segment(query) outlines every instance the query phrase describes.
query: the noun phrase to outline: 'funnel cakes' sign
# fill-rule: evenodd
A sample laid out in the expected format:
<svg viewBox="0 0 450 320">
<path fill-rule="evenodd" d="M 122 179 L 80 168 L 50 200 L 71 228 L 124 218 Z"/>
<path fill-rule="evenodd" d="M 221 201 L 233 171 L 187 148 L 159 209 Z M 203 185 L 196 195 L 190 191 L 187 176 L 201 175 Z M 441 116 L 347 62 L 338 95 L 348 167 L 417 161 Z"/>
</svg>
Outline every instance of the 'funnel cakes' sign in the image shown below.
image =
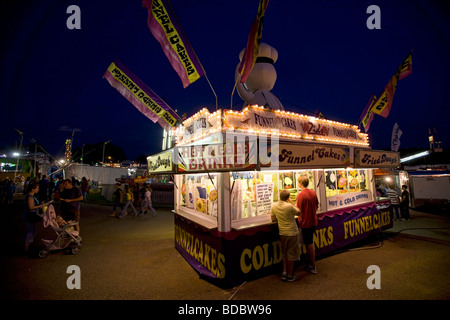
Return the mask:
<svg viewBox="0 0 450 320">
<path fill-rule="evenodd" d="M 247 107 L 241 112 L 237 112 L 228 110 L 224 111 L 225 115 L 224 125 L 228 128 L 259 133 L 276 134 L 286 137 L 320 141 L 341 144 L 348 144 L 364 146 L 368 146 L 368 138 L 366 134 L 361 133 L 357 126 L 317 118 L 279 110 L 273 110 L 255 106 Z"/>
<path fill-rule="evenodd" d="M 316 145 L 306 145 L 284 144 L 280 144 L 279 149 L 279 157 L 278 159 L 280 168 L 316 167 L 339 166 L 346 166 L 350 164 L 350 153 L 348 148 L 344 148 L 333 146 L 332 147 L 324 145 L 320 146 Z"/>
<path fill-rule="evenodd" d="M 183 126 L 177 130 L 176 134 L 177 138 L 177 144 L 185 144 L 202 138 L 216 132 L 239 132 L 262 135 L 273 135 L 293 139 L 345 145 L 352 145 L 365 147 L 369 147 L 368 138 L 367 134 L 361 133 L 357 126 L 313 117 L 285 111 L 269 109 L 255 105 L 244 108 L 242 111 L 224 110 L 218 110 L 213 113 L 211 113 L 205 108 L 190 118 L 183 122 Z"/>
</svg>

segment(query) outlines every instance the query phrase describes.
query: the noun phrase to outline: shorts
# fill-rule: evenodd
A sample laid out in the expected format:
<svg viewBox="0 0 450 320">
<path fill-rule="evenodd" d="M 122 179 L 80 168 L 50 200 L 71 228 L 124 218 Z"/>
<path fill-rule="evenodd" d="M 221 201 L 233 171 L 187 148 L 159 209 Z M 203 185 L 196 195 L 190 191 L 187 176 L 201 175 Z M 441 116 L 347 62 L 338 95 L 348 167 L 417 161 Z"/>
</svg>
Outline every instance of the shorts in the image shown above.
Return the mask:
<svg viewBox="0 0 450 320">
<path fill-rule="evenodd" d="M 315 231 L 315 226 L 308 228 L 302 228 L 303 244 L 308 245 L 312 244 L 313 242 L 313 238 Z"/>
<path fill-rule="evenodd" d="M 77 209 L 72 208 L 70 209 L 61 211 L 61 217 L 66 221 L 80 222 L 80 209 L 76 208 Z"/>
<path fill-rule="evenodd" d="M 288 262 L 289 261 L 295 261 L 299 260 L 300 252 L 299 238 L 298 235 L 294 236 L 286 236 L 280 235 L 282 256 L 284 257 L 286 254 Z"/>
<path fill-rule="evenodd" d="M 79 223 L 80 221 L 80 209 L 76 209 L 75 211 L 74 209 L 74 218 L 75 218 L 74 220 Z"/>
</svg>

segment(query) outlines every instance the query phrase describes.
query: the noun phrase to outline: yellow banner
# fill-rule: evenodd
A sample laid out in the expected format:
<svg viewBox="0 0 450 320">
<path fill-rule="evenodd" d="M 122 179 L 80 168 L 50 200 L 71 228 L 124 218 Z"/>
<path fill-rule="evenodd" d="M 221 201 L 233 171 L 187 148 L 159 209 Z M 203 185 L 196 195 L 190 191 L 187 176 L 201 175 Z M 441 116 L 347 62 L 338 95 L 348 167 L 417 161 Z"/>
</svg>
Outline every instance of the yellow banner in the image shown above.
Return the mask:
<svg viewBox="0 0 450 320">
<path fill-rule="evenodd" d="M 364 128 L 364 129 L 366 133 L 369 129 L 370 124 L 373 118 L 373 105 L 377 99 L 376 100 L 376 96 L 372 96 L 372 101 L 370 101 L 370 105 L 367 107 L 367 111 L 363 118 L 361 122 Z"/>
<path fill-rule="evenodd" d="M 385 117 L 389 114 L 392 103 L 393 97 L 399 80 L 411 74 L 412 70 L 412 60 L 410 53 L 404 61 L 399 67 L 386 86 L 383 92 L 378 99 L 372 109 L 374 113 L 378 114 Z"/>
<path fill-rule="evenodd" d="M 155 94 L 147 87 L 140 87 L 131 79 L 136 76 L 129 71 L 126 73 L 113 62 L 112 62 L 105 73 L 105 78 L 125 97 L 140 111 L 155 122 L 158 121 L 160 124 L 162 120 L 171 126 L 173 126 L 177 123 L 177 119 L 167 110 L 168 106 Z M 114 86 L 110 78 L 111 76 L 118 82 L 120 83 L 120 87 Z"/>
<path fill-rule="evenodd" d="M 373 113 L 380 114 L 384 111 L 385 108 L 388 103 L 388 98 L 386 92 L 386 90 L 383 91 L 383 92 L 376 102 L 373 106 L 371 110 Z M 370 114 L 370 111 L 369 112 Z"/>
</svg>

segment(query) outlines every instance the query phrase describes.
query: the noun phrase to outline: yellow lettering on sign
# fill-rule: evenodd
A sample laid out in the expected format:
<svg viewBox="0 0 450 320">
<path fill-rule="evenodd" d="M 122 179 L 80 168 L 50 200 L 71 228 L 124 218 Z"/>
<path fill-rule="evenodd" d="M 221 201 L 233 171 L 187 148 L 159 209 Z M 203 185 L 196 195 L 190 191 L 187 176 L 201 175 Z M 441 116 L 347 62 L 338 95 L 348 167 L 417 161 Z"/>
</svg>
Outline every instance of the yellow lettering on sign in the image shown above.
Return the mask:
<svg viewBox="0 0 450 320">
<path fill-rule="evenodd" d="M 246 248 L 242 251 L 241 255 L 240 260 L 241 271 L 245 274 L 249 273 L 252 269 L 257 270 L 268 267 L 269 267 L 282 261 L 281 248 L 281 243 L 278 239 L 277 241 L 272 242 L 272 244 L 268 243 L 263 244 L 262 246 L 258 245 L 253 248 L 253 250 Z M 269 249 L 272 248 L 272 250 Z"/>
<path fill-rule="evenodd" d="M 166 9 L 163 4 L 157 1 L 153 1 L 152 8 L 152 14 L 155 19 L 159 24 L 163 30 L 173 50 L 177 55 L 183 66 L 190 82 L 193 82 L 200 78 L 200 76 L 186 51 L 186 47 L 176 29 L 171 21 Z"/>
<path fill-rule="evenodd" d="M 241 255 L 240 262 L 242 272 L 246 274 L 246 273 L 250 272 L 252 266 L 250 263 L 250 265 L 246 263 L 246 258 L 247 256 L 250 260 L 251 254 L 251 250 L 249 249 L 244 249 Z"/>
<path fill-rule="evenodd" d="M 224 278 L 226 273 L 225 266 L 225 256 L 221 253 L 207 244 L 203 243 L 203 242 L 193 235 L 187 232 L 182 228 L 176 225 L 175 228 L 175 242 L 182 248 L 190 255 L 199 262 L 206 268 L 219 278 Z"/>
<path fill-rule="evenodd" d="M 369 232 L 375 229 L 378 229 L 390 224 L 390 212 L 381 212 L 375 214 L 372 216 L 367 216 L 347 221 L 343 223 L 344 231 L 344 239 L 354 237 L 364 233 Z"/>
<path fill-rule="evenodd" d="M 177 121 L 169 112 L 165 110 L 160 106 L 152 99 L 138 86 L 119 68 L 112 62 L 108 69 L 108 70 L 114 77 L 118 81 L 122 84 L 125 89 L 129 92 L 138 100 L 159 117 L 165 120 L 169 125 L 174 126 Z"/>
</svg>

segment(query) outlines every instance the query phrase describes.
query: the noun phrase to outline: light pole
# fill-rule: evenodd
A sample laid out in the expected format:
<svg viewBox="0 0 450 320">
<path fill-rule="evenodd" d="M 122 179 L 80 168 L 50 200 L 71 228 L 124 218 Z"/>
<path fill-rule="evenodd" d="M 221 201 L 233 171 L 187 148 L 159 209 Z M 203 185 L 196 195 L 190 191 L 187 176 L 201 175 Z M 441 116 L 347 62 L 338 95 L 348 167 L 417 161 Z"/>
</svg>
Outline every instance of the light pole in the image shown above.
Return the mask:
<svg viewBox="0 0 450 320">
<path fill-rule="evenodd" d="M 36 161 L 37 145 L 37 141 L 33 138 L 32 137 L 31 142 L 34 143 L 34 158 L 33 173 L 34 177 L 38 176 L 36 174 Z"/>
<path fill-rule="evenodd" d="M 103 150 L 102 163 L 102 168 L 104 165 L 104 161 L 105 149 L 105 145 L 111 141 L 112 140 L 108 140 L 110 141 L 104 142 L 103 146 Z"/>
<path fill-rule="evenodd" d="M 81 176 L 84 176 L 82 175 L 83 167 L 83 162 L 84 152 L 84 148 L 85 144 L 83 144 L 82 147 L 81 162 Z"/>
<path fill-rule="evenodd" d="M 21 136 L 19 151 L 18 153 L 19 153 L 17 157 L 15 172 L 14 179 L 14 184 L 17 176 L 19 160 L 20 155 L 22 146 L 23 138 L 23 132 L 22 132 L 17 129 L 15 129 Z"/>
</svg>

